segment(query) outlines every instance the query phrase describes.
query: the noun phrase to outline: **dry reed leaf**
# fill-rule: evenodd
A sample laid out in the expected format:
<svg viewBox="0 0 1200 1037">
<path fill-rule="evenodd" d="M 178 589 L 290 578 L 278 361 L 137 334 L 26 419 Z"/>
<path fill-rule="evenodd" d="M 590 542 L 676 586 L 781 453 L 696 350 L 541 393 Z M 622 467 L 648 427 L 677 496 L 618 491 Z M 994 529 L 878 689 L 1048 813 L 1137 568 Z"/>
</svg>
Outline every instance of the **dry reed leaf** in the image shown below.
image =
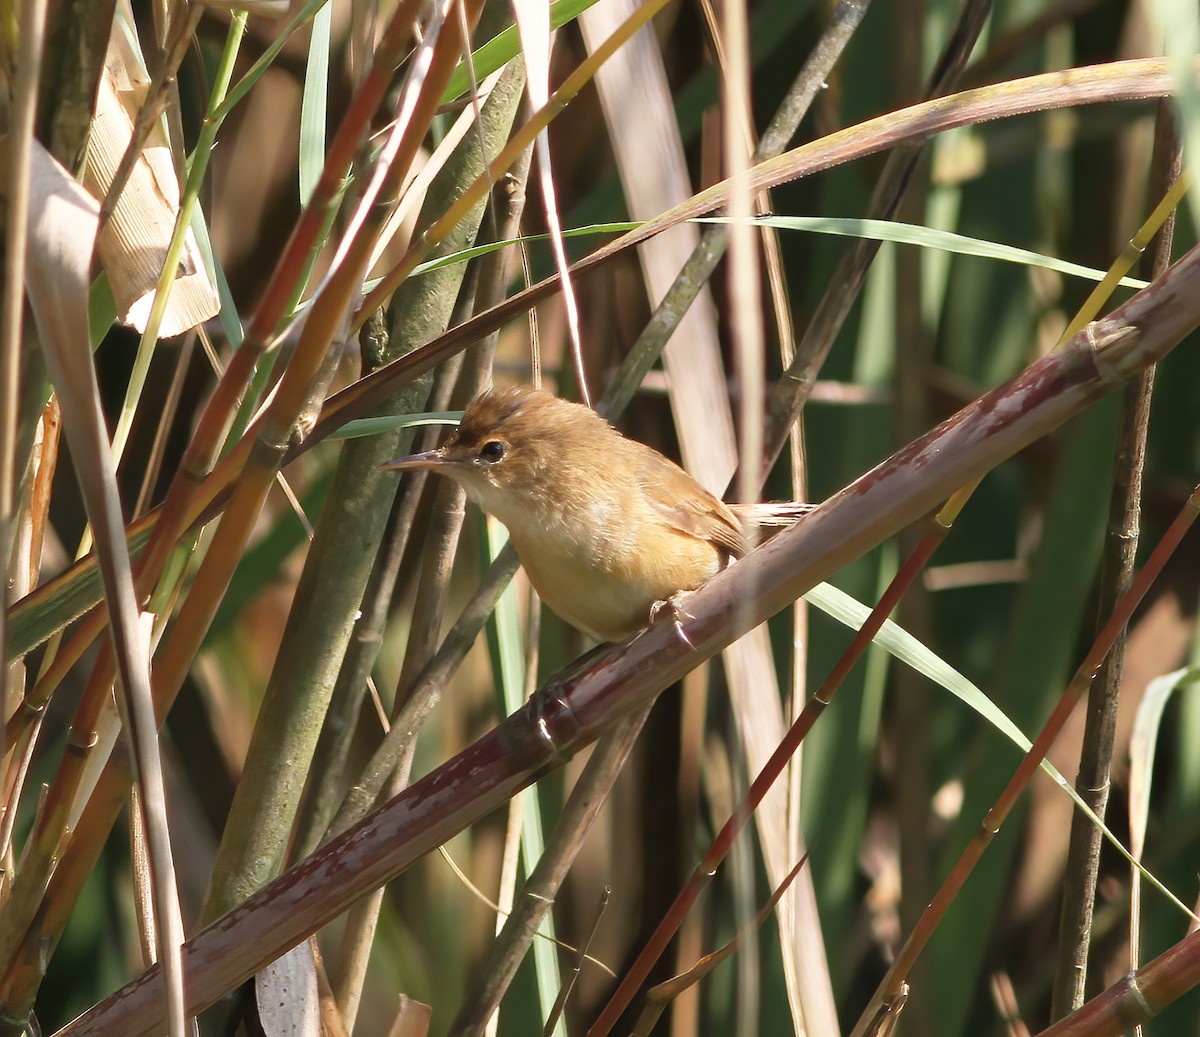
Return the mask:
<svg viewBox="0 0 1200 1037">
<path fill-rule="evenodd" d="M 40 337 L 48 352 L 55 347 L 88 342 L 87 308 L 80 303 L 87 298 L 89 273 L 98 224 L 98 204 L 41 145 L 35 142 L 31 158 L 30 187 L 30 215 L 26 287 Z M 63 356 L 63 363 L 68 369 L 74 364 Z"/>
<path fill-rule="evenodd" d="M 144 333 L 179 211 L 180 189 L 163 121 L 157 119 L 106 226 L 101 231 L 98 246 L 99 257 L 108 277 L 120 320 Z M 127 3 L 120 4 L 114 22 L 87 149 L 83 184 L 100 200 L 105 197 L 132 138 L 138 114 L 146 100 L 150 82 Z M 216 315 L 220 306 L 217 291 L 206 270 L 192 229 L 187 229 L 180 263 L 159 332 L 161 338 L 177 335 Z"/>
<path fill-rule="evenodd" d="M 693 193 L 662 56 L 652 27 L 643 27 L 597 73 L 596 82 L 631 218 L 644 221 L 671 209 Z M 685 467 L 698 482 L 720 496 L 735 470 L 737 454 L 712 294 L 705 287 L 681 321 L 662 354 Z M 656 307 L 701 239 L 697 227 L 683 223 L 637 248 L 650 305 Z M 578 21 L 589 51 L 595 51 L 637 6 L 632 0 L 610 0 L 583 11 Z"/>
<path fill-rule="evenodd" d="M 432 1016 L 432 1008 L 428 1005 L 410 998 L 405 995 L 400 995 L 399 1006 L 388 1037 L 427 1037 Z"/>
</svg>

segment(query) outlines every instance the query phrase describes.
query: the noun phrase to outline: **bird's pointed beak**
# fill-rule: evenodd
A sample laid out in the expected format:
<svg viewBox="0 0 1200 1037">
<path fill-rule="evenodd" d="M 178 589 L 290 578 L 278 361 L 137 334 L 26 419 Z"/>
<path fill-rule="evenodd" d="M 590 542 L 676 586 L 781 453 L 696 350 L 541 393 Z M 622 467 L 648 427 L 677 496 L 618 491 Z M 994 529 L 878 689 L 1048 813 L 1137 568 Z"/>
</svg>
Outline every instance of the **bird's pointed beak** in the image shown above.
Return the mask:
<svg viewBox="0 0 1200 1037">
<path fill-rule="evenodd" d="M 437 469 L 451 463 L 440 448 L 391 460 L 380 465 L 380 470 L 389 471 L 416 471 Z"/>
</svg>

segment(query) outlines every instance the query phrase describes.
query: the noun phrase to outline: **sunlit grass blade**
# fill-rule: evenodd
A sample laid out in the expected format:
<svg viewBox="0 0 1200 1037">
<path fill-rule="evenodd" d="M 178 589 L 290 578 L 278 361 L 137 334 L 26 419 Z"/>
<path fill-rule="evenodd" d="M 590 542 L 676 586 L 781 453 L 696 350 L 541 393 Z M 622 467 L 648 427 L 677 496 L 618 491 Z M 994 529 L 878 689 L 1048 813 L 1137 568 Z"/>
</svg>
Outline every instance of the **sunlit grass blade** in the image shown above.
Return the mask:
<svg viewBox="0 0 1200 1037">
<path fill-rule="evenodd" d="M 317 11 L 312 23 L 301 107 L 299 156 L 298 163 L 300 200 L 302 205 L 308 205 L 325 162 L 325 134 L 327 115 L 328 77 L 332 2 L 328 2 Z"/>
<path fill-rule="evenodd" d="M 519 710 L 526 701 L 526 663 L 518 613 L 516 586 L 510 584 L 497 603 L 489 631 L 494 651 L 494 672 L 496 676 L 496 688 L 501 715 L 509 715 Z M 547 914 L 537 930 L 542 939 L 534 940 L 533 949 L 539 1001 L 543 1018 L 549 1018 L 553 1009 L 555 997 L 562 984 L 554 945 L 555 933 L 553 919 Z M 545 851 L 541 819 L 545 811 L 540 802 L 541 792 L 535 787 L 522 793 L 522 809 L 520 813 L 520 844 L 525 873 L 530 873 Z M 485 562 L 490 564 L 507 543 L 507 533 L 494 520 L 488 519 L 486 525 L 487 556 Z M 558 1037 L 566 1037 L 565 1023 L 560 1019 L 555 1030 Z"/>
</svg>

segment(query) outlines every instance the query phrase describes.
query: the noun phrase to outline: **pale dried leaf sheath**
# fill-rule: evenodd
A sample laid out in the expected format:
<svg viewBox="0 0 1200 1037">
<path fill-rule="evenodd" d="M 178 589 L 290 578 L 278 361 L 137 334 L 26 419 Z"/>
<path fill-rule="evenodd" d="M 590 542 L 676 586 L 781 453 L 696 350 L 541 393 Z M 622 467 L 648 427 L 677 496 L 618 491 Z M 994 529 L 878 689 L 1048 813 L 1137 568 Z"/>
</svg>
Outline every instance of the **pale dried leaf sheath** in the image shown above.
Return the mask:
<svg viewBox="0 0 1200 1037">
<path fill-rule="evenodd" d="M 110 219 L 99 236 L 98 253 L 107 274 L 121 321 L 144 332 L 179 210 L 180 189 L 161 117 L 151 129 L 147 143 L 137 160 Z M 127 6 L 121 4 L 114 22 L 86 154 L 84 186 L 101 201 L 106 195 L 132 137 L 138 114 L 146 99 L 150 80 Z M 192 229 L 187 230 L 180 265 L 160 330 L 162 338 L 182 333 L 218 313 L 220 303 L 215 286 L 208 277 Z"/>
</svg>

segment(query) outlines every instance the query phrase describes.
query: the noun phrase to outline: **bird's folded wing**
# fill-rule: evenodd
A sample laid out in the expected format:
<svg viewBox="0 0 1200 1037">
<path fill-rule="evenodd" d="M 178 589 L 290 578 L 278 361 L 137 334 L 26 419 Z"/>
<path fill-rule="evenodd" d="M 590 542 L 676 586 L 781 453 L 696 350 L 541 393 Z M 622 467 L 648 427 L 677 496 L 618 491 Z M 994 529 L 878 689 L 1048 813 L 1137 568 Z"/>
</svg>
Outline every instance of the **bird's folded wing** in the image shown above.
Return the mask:
<svg viewBox="0 0 1200 1037">
<path fill-rule="evenodd" d="M 656 479 L 643 481 L 643 488 L 647 499 L 671 525 L 684 534 L 713 543 L 733 557 L 739 558 L 746 552 L 746 542 L 739 524 L 728 507 L 714 497 L 706 493 L 702 496 L 697 493 L 697 484 L 681 470 L 674 471 L 658 469 L 655 473 Z"/>
</svg>

